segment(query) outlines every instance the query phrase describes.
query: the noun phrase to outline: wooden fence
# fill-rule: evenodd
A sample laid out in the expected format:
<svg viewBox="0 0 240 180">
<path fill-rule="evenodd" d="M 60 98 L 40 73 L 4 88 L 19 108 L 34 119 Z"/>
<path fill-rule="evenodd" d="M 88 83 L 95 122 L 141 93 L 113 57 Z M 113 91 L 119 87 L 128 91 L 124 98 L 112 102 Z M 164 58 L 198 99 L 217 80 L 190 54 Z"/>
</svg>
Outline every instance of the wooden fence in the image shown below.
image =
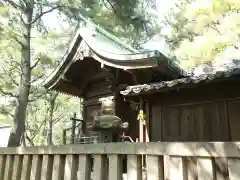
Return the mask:
<svg viewBox="0 0 240 180">
<path fill-rule="evenodd" d="M 127 180 L 142 180 L 145 175 L 147 180 L 236 180 L 240 180 L 240 150 L 239 152 L 240 143 L 223 142 L 211 143 L 166 143 L 161 142 L 157 143 L 121 143 L 72 145 L 44 147 L 38 147 L 0 148 L 0 180 L 77 180 L 119 180 L 123 178 L 123 154 L 127 159 L 126 164 L 127 170 L 125 176 L 127 176 Z M 142 168 L 142 155 L 146 155 L 146 167 Z M 92 162 L 91 156 L 93 159 L 93 168 L 91 168 Z"/>
</svg>

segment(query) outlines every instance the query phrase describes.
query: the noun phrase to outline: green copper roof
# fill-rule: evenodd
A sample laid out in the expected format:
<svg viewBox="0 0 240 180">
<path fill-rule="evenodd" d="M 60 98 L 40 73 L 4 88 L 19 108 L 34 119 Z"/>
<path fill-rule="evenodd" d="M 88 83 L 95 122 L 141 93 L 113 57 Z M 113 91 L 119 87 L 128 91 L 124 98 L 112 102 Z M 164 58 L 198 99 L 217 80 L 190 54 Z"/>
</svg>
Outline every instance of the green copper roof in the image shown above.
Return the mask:
<svg viewBox="0 0 240 180">
<path fill-rule="evenodd" d="M 105 49 L 112 53 L 130 53 L 128 54 L 135 53 L 139 53 L 139 51 L 135 49 L 128 45 L 118 38 L 112 35 L 99 26 L 96 25 L 91 22 L 87 22 L 89 23 L 83 23 L 80 29 L 80 33 L 82 37 L 83 36 L 85 41 L 88 41 L 88 39 L 90 44 L 91 42 L 91 40 L 98 45 L 104 45 L 100 48 L 111 48 L 109 49 Z"/>
<path fill-rule="evenodd" d="M 77 33 L 74 40 L 71 45 L 66 55 L 63 60 L 57 68 L 49 77 L 45 82 L 45 87 L 50 88 L 54 86 L 62 77 L 71 65 L 73 61 L 75 61 L 74 57 L 77 52 L 82 41 L 84 41 L 87 45 L 91 51 L 91 55 L 93 58 L 101 63 L 117 68 L 126 69 L 133 69 L 146 68 L 157 67 L 161 65 L 167 66 L 170 71 L 174 72 L 175 76 L 180 76 L 186 73 L 180 68 L 172 61 L 156 50 L 152 51 L 147 50 L 145 51 L 141 49 L 141 51 L 137 50 L 126 44 L 119 39 L 113 36 L 107 32 L 102 28 L 100 26 L 96 25 L 90 21 L 85 22 L 81 24 L 81 27 Z"/>
<path fill-rule="evenodd" d="M 143 59 L 152 57 L 156 57 L 160 55 L 158 51 L 150 51 L 148 50 L 144 51 L 140 51 L 136 49 L 135 49 L 128 45 L 124 43 L 119 39 L 106 32 L 105 30 L 100 27 L 95 25 L 92 23 L 84 23 L 80 29 L 79 32 L 81 36 L 91 49 L 101 56 L 105 57 L 106 58 L 120 60 L 132 60 Z"/>
</svg>

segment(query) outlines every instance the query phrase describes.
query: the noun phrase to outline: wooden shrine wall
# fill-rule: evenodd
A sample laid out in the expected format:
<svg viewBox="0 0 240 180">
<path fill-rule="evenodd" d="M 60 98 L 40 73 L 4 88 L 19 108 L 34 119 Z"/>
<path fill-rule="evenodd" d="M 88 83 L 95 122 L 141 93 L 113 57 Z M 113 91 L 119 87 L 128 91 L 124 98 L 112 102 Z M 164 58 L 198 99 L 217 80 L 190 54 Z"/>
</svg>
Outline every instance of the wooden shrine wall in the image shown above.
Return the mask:
<svg viewBox="0 0 240 180">
<path fill-rule="evenodd" d="M 240 87 L 237 83 L 229 84 L 223 83 L 216 85 L 203 86 L 192 89 L 187 89 L 173 92 L 163 93 L 160 95 L 151 96 L 149 100 L 150 107 L 149 112 L 150 119 L 149 123 L 150 135 L 150 141 L 240 141 L 240 133 L 239 129 L 240 125 Z"/>
</svg>

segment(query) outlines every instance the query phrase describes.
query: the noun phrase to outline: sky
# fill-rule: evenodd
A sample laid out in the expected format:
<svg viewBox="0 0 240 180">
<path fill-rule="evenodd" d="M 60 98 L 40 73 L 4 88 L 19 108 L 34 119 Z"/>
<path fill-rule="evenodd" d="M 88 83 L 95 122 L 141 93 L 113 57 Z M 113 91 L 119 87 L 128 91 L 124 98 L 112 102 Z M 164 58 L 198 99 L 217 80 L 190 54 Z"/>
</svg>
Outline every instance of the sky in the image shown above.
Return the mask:
<svg viewBox="0 0 240 180">
<path fill-rule="evenodd" d="M 177 1 L 178 0 L 156 0 L 156 10 L 151 10 L 152 15 L 158 17 L 159 22 L 161 22 L 165 16 L 162 15 L 167 14 Z M 143 45 L 143 47 L 149 49 L 154 50 L 158 50 L 164 54 L 168 53 L 167 52 L 167 48 L 165 43 L 164 40 L 159 37 L 155 36 L 157 37 L 151 39 L 150 41 Z M 49 27 L 57 27 L 59 23 L 57 17 L 57 12 L 53 12 L 48 14 L 43 17 L 44 24 Z M 166 29 L 165 27 L 164 32 L 167 33 L 168 31 L 167 27 Z"/>
</svg>

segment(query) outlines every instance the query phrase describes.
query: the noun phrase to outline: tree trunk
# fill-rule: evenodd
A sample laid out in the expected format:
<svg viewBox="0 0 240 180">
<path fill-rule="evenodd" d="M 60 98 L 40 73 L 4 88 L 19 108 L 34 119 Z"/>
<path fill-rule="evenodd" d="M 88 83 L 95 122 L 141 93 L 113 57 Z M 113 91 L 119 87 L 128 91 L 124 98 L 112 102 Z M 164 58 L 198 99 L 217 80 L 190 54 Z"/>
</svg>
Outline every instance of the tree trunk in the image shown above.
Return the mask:
<svg viewBox="0 0 240 180">
<path fill-rule="evenodd" d="M 21 145 L 24 147 L 26 147 L 26 141 L 25 134 L 23 134 L 22 137 L 21 141 Z"/>
<path fill-rule="evenodd" d="M 52 133 L 53 119 L 53 115 L 55 107 L 55 102 L 58 95 L 59 94 L 54 92 L 50 94 L 50 108 L 49 112 L 48 125 L 47 141 L 47 142 L 48 145 L 52 145 L 53 144 L 52 137 Z"/>
<path fill-rule="evenodd" d="M 31 24 L 33 12 L 33 8 L 31 7 L 26 7 L 26 8 L 23 14 L 22 27 L 23 27 L 22 32 L 23 30 L 22 34 L 23 40 L 21 46 L 21 77 L 19 85 L 18 103 L 16 108 L 15 110 L 13 122 L 13 128 L 12 128 L 8 143 L 8 147 L 12 147 L 19 146 L 20 144 L 21 138 L 25 131 L 25 125 L 26 111 L 28 103 L 28 99 L 31 86 L 31 50 L 30 48 L 31 30 L 32 27 Z"/>
</svg>

